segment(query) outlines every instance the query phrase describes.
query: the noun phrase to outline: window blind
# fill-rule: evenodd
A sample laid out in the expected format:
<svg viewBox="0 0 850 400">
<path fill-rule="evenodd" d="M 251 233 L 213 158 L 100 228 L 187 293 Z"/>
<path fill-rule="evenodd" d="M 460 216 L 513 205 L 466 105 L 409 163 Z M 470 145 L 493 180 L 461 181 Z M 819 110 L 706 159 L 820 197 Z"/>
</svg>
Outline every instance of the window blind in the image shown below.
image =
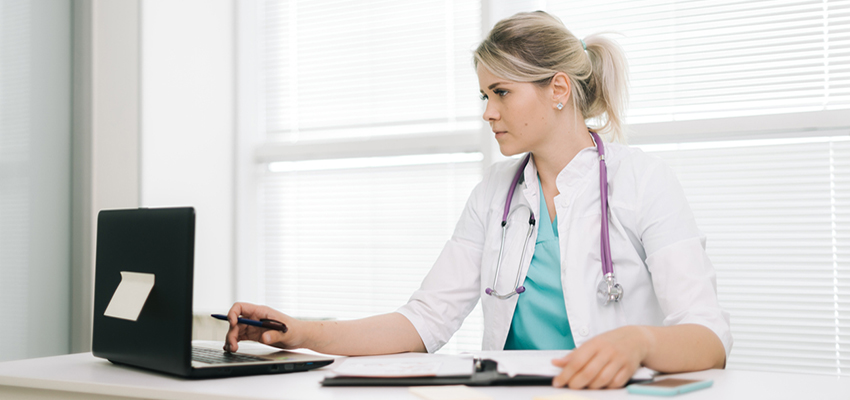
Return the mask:
<svg viewBox="0 0 850 400">
<path fill-rule="evenodd" d="M 470 161 L 426 163 L 415 165 L 388 165 L 376 167 L 299 170 L 263 173 L 261 185 L 262 263 L 265 267 L 266 300 L 269 305 L 299 317 L 352 319 L 394 311 L 406 302 L 430 269 L 452 232 L 471 190 L 481 179 L 481 157 L 473 157 Z M 481 344 L 481 317 L 479 309 L 447 349 L 478 350 Z"/>
<path fill-rule="evenodd" d="M 736 342 L 729 367 L 847 374 L 850 229 L 850 174 L 848 141 L 835 138 L 802 143 L 766 142 L 646 147 L 675 166 L 701 227 L 708 235 L 708 251 L 717 268 L 719 300 L 731 313 Z M 260 114 L 267 143 L 329 142 L 436 132 L 474 132 L 480 125 L 476 81 L 469 54 L 480 38 L 481 11 L 479 2 L 289 2 L 265 2 L 260 21 L 263 25 L 263 103 Z M 689 1 L 607 0 L 594 2 L 549 1 L 547 10 L 560 17 L 579 38 L 600 31 L 618 31 L 631 68 L 631 104 L 628 123 L 658 122 L 850 108 L 850 1 Z M 443 161 L 417 164 L 376 163 L 368 166 L 313 169 L 302 164 L 276 169 L 261 164 L 258 174 L 261 261 L 268 304 L 297 316 L 351 318 L 394 310 L 414 291 L 450 233 L 470 188 L 480 177 L 480 161 Z M 479 348 L 482 328 L 479 308 L 446 348 L 472 350 Z M 467 191 L 449 202 L 441 195 Z M 425 210 L 434 218 L 416 221 Z M 433 189 L 416 191 L 420 184 Z M 374 230 L 356 230 L 371 224 Z"/>
<path fill-rule="evenodd" d="M 0 353 L 0 361 L 64 354 L 68 353 L 69 333 L 68 301 L 71 287 L 69 278 L 71 191 L 68 172 L 71 165 L 70 129 L 71 125 L 71 35 L 72 9 L 68 2 L 37 2 L 22 0 L 2 0 L 0 4 L 0 304 L 8 321 L 0 325 L 0 341 L 6 345 Z M 50 321 L 51 329 L 42 329 L 41 321 Z"/>
<path fill-rule="evenodd" d="M 618 32 L 624 36 L 613 36 L 625 49 L 630 66 L 631 102 L 627 122 L 639 123 L 772 114 L 850 108 L 850 0 L 775 0 L 753 1 L 725 0 L 699 1 L 667 0 L 605 0 L 592 2 L 550 1 L 549 11 L 560 17 L 568 28 L 580 38 L 603 30 Z"/>
<path fill-rule="evenodd" d="M 732 368 L 850 375 L 850 334 L 846 329 L 850 324 L 850 174 L 850 136 L 789 140 L 766 140 L 692 144 L 662 148 L 647 146 L 646 150 L 664 159 L 676 172 L 683 186 L 700 228 L 707 234 L 707 250 L 717 272 L 718 296 L 722 306 L 731 314 L 732 331 L 735 342 L 727 366 Z"/>
<path fill-rule="evenodd" d="M 674 167 L 686 191 L 698 223 L 708 236 L 707 250 L 717 270 L 718 297 L 731 316 L 735 344 L 727 366 L 734 368 L 847 375 L 850 280 L 848 261 L 848 143 L 846 134 L 825 140 L 799 139 L 797 143 L 772 140 L 648 147 Z M 608 0 L 589 2 L 550 1 L 548 10 L 558 16 L 579 38 L 602 31 L 622 33 L 613 37 L 624 47 L 630 67 L 631 95 L 627 121 L 632 124 L 805 112 L 850 108 L 850 1 L 744 1 Z M 688 131 L 673 140 L 687 141 Z"/>
<path fill-rule="evenodd" d="M 8 344 L 6 349 L 0 354 L 0 361 L 19 359 L 27 356 L 29 308 L 27 301 L 29 294 L 29 280 L 30 190 L 30 130 L 32 81 L 30 64 L 32 48 L 30 3 L 21 1 L 0 1 L 0 271 L 0 305 L 6 310 L 7 318 L 18 322 L 0 324 L 0 341 Z"/>
<path fill-rule="evenodd" d="M 473 1 L 431 1 L 399 2 L 390 0 L 350 1 L 266 1 L 264 10 L 265 98 L 265 130 L 269 140 L 298 141 L 341 139 L 467 129 L 475 130 L 480 126 L 477 79 L 472 68 L 471 53 L 480 37 L 480 3 Z"/>
<path fill-rule="evenodd" d="M 259 216 L 260 266 L 265 303 L 298 317 L 350 319 L 393 311 L 405 303 L 417 288 L 451 235 L 472 187 L 481 180 L 482 154 L 437 154 L 423 147 L 422 154 L 411 154 L 410 146 L 428 135 L 478 137 L 481 128 L 480 103 L 471 53 L 481 36 L 481 4 L 475 0 L 398 2 L 377 0 L 357 1 L 312 1 L 264 2 L 260 11 L 263 103 L 260 111 L 265 142 L 259 145 L 284 152 L 265 156 L 272 161 L 257 170 Z M 480 350 L 483 326 L 479 307 L 443 351 Z M 340 144 L 383 137 L 407 138 L 380 142 L 382 157 L 341 159 L 330 148 L 340 149 Z M 315 150 L 307 161 L 293 161 L 279 144 L 294 146 L 313 143 L 330 144 L 326 157 Z M 440 150 L 470 152 L 466 139 L 453 144 L 440 143 Z"/>
</svg>

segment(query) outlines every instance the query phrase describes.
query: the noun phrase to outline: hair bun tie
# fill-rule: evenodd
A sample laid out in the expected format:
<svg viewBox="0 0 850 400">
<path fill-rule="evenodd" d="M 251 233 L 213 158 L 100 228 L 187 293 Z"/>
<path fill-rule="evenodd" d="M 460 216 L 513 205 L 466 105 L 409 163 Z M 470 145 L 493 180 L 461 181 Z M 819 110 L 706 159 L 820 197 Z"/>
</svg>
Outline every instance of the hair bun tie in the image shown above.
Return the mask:
<svg viewBox="0 0 850 400">
<path fill-rule="evenodd" d="M 583 50 L 587 51 L 587 47 L 585 43 L 582 39 L 580 39 L 581 45 L 582 43 Z"/>
</svg>

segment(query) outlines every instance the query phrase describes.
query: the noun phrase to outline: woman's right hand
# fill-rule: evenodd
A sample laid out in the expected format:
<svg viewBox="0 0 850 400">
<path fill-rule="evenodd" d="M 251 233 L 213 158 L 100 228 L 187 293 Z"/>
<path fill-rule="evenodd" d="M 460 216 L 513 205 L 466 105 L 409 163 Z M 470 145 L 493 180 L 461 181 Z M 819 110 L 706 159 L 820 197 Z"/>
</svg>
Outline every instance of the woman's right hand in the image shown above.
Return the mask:
<svg viewBox="0 0 850 400">
<path fill-rule="evenodd" d="M 224 350 L 230 352 L 238 351 L 238 342 L 244 340 L 250 340 L 284 349 L 289 349 L 303 347 L 306 337 L 304 333 L 304 323 L 269 307 L 247 303 L 235 303 L 228 312 L 227 316 L 230 326 L 225 341 Z M 284 323 L 288 328 L 286 333 L 275 330 L 241 324 L 236 323 L 238 317 L 256 320 L 269 319 Z"/>
</svg>

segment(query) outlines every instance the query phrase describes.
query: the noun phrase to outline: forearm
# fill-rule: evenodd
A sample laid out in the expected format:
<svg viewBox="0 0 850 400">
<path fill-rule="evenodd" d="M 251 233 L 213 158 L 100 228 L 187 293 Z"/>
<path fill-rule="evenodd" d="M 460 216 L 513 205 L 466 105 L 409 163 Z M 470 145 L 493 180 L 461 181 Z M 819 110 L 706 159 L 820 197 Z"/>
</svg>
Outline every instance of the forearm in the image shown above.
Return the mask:
<svg viewBox="0 0 850 400">
<path fill-rule="evenodd" d="M 648 326 L 639 326 L 647 341 L 647 353 L 642 364 L 651 369 L 662 372 L 680 372 L 702 370 L 712 368 L 724 368 L 726 360 L 725 348 L 719 338 L 711 330 L 704 326 L 696 324 L 685 324 L 664 327 Z"/>
<path fill-rule="evenodd" d="M 400 313 L 389 313 L 356 320 L 342 321 L 321 321 L 305 322 L 305 328 L 308 334 L 308 339 L 304 344 L 306 348 L 323 353 L 353 356 L 358 355 L 368 355 L 389 354 L 405 352 L 426 352 L 425 347 L 418 333 L 410 321 Z"/>
</svg>

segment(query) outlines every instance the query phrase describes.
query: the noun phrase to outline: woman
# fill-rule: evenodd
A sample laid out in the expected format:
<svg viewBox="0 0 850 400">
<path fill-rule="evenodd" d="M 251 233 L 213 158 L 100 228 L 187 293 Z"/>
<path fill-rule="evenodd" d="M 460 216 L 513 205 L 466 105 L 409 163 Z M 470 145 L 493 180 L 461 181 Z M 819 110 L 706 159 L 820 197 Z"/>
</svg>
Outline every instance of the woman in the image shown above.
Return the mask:
<svg viewBox="0 0 850 400">
<path fill-rule="evenodd" d="M 529 154 L 493 165 L 470 197 L 454 233 L 420 287 L 398 312 L 351 321 L 301 322 L 267 307 L 237 302 L 229 312 L 230 328 L 224 348 L 235 352 L 238 340 L 250 339 L 284 348 L 307 348 L 329 354 L 360 355 L 436 351 L 447 342 L 481 298 L 485 317 L 484 349 L 576 349 L 563 358 L 551 361 L 562 369 L 552 385 L 574 388 L 622 387 L 640 365 L 668 373 L 723 367 L 732 345 L 728 315 L 718 306 L 712 265 L 706 255 L 703 240 L 675 176 L 661 162 L 625 145 L 603 142 L 598 135 L 621 140 L 621 123 L 626 101 L 626 61 L 617 44 L 599 35 L 578 40 L 556 19 L 543 12 L 520 13 L 497 24 L 473 55 L 482 98 L 487 103 L 483 118 L 489 122 L 503 155 Z M 237 316 L 277 319 L 290 327 L 288 334 L 236 325 Z M 608 257 L 601 230 L 606 225 L 616 281 L 606 282 L 602 265 Z M 588 130 L 587 120 L 605 121 L 600 127 Z M 609 189 L 604 215 L 601 191 Z"/>
</svg>

